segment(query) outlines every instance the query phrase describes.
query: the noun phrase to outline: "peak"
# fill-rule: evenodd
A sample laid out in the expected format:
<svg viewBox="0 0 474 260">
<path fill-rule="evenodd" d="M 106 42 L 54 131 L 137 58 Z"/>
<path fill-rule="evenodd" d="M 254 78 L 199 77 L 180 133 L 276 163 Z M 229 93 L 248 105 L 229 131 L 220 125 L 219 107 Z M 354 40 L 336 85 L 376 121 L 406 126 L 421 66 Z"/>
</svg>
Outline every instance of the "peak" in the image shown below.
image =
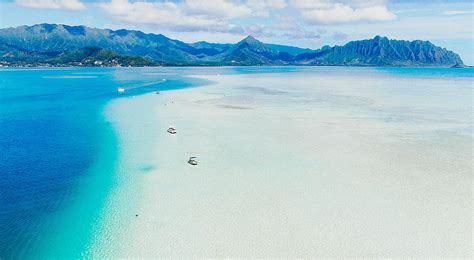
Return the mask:
<svg viewBox="0 0 474 260">
<path fill-rule="evenodd" d="M 379 41 L 382 40 L 388 40 L 388 38 L 384 36 L 377 35 L 372 39 L 375 40 Z"/>
<path fill-rule="evenodd" d="M 252 36 L 250 35 L 248 36 L 241 41 L 242 42 L 253 43 L 257 43 L 261 42 L 259 41 L 255 38 Z"/>
<path fill-rule="evenodd" d="M 35 24 L 28 27 L 35 27 L 50 26 L 58 26 L 58 24 L 46 23 L 42 23 L 38 24 Z M 27 24 L 26 26 L 28 26 Z"/>
<path fill-rule="evenodd" d="M 254 38 L 255 37 L 248 35 L 250 36 L 248 36 L 240 41 L 238 44 L 239 45 L 247 45 L 255 47 L 258 46 L 263 46 L 264 44 L 258 40 Z"/>
<path fill-rule="evenodd" d="M 81 25 L 76 26 L 61 24 L 56 24 L 43 23 L 39 24 L 36 24 L 31 26 L 27 26 L 23 27 L 29 30 L 35 30 L 43 33 L 62 32 L 67 32 L 74 35 L 82 34 L 82 36 L 85 32 L 87 28 L 85 26 Z"/>
<path fill-rule="evenodd" d="M 27 27 L 36 28 L 34 27 L 39 28 L 56 28 L 62 25 L 57 24 L 41 23 L 42 24 L 36 24 L 31 26 L 27 26 Z"/>
</svg>

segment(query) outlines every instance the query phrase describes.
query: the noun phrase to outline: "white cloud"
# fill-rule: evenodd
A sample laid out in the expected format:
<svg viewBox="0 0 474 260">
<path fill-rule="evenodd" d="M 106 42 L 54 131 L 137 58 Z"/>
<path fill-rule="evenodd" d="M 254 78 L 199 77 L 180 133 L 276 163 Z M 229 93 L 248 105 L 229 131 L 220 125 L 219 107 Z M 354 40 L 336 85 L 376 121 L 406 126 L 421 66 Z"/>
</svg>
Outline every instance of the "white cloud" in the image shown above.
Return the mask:
<svg viewBox="0 0 474 260">
<path fill-rule="evenodd" d="M 101 5 L 101 6 L 111 18 L 123 22 L 134 24 L 141 24 L 154 25 L 160 28 L 166 28 L 186 31 L 211 29 L 214 30 L 221 30 L 228 26 L 215 18 L 211 18 L 209 14 L 195 15 L 188 15 L 181 7 L 174 3 L 170 2 L 134 2 L 132 3 L 127 0 L 112 0 L 111 2 Z"/>
<path fill-rule="evenodd" d="M 210 31 L 227 32 L 235 30 L 235 25 L 232 24 L 232 20 L 267 15 L 269 10 L 283 7 L 286 5 L 285 0 L 253 0 L 234 2 L 226 0 L 214 0 L 210 1 L 198 0 L 185 0 L 181 2 L 150 2 L 142 0 L 135 1 L 123 0 L 111 0 L 110 2 L 101 4 L 101 8 L 113 19 L 119 21 L 134 24 L 140 24 L 151 25 L 157 28 L 184 31 Z"/>
<path fill-rule="evenodd" d="M 338 41 L 346 40 L 348 37 L 348 35 L 344 33 L 340 32 L 334 32 L 331 37 L 335 40 Z"/>
<path fill-rule="evenodd" d="M 182 7 L 183 11 L 190 15 L 195 15 L 204 16 L 207 18 L 211 19 L 215 18 L 232 19 L 248 17 L 252 15 L 252 9 L 245 5 L 240 4 L 236 4 L 223 0 L 201 1 L 203 0 L 186 0 Z"/>
<path fill-rule="evenodd" d="M 388 21 L 396 19 L 396 15 L 389 10 L 388 9 L 384 1 L 380 0 L 371 0 L 365 1 L 357 0 L 345 1 L 341 0 L 337 1 L 325 0 L 292 0 L 292 6 L 301 11 L 302 18 L 308 23 L 311 24 L 337 24 L 350 23 L 364 21 Z"/>
<path fill-rule="evenodd" d="M 325 33 L 322 29 L 308 28 L 302 25 L 295 17 L 287 16 L 282 16 L 280 19 L 280 23 L 276 24 L 277 25 L 272 26 L 272 29 L 279 32 L 278 35 L 283 38 L 293 40 L 299 40 L 303 39 L 312 40 L 321 40 L 321 34 Z"/>
<path fill-rule="evenodd" d="M 303 10 L 304 9 L 324 9 L 329 8 L 331 7 L 331 3 L 329 1 L 319 0 L 312 0 L 314 1 L 308 0 L 292 0 L 291 2 L 292 6 Z"/>
<path fill-rule="evenodd" d="M 260 16 L 265 17 L 269 16 L 269 11 L 273 9 L 282 9 L 286 7 L 287 5 L 286 0 L 247 0 L 246 5 L 252 10 L 254 15 L 256 16 Z"/>
<path fill-rule="evenodd" d="M 32 8 L 47 9 L 58 9 L 77 10 L 81 10 L 86 8 L 84 4 L 81 1 L 77 0 L 15 0 L 15 3 L 21 6 Z"/>
</svg>

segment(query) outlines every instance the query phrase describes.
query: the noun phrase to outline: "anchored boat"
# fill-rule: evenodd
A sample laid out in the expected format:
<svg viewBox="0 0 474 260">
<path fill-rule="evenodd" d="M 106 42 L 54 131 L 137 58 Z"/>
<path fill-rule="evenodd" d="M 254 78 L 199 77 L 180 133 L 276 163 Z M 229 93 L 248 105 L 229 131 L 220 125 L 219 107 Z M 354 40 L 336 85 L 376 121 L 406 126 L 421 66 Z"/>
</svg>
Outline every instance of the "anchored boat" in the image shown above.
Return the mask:
<svg viewBox="0 0 474 260">
<path fill-rule="evenodd" d="M 171 126 L 167 129 L 168 134 L 169 133 L 172 134 L 176 134 L 177 132 L 175 127 Z"/>
<path fill-rule="evenodd" d="M 190 157 L 188 161 L 189 164 L 193 165 L 197 165 L 198 163 L 195 159 L 197 158 L 195 157 Z"/>
</svg>

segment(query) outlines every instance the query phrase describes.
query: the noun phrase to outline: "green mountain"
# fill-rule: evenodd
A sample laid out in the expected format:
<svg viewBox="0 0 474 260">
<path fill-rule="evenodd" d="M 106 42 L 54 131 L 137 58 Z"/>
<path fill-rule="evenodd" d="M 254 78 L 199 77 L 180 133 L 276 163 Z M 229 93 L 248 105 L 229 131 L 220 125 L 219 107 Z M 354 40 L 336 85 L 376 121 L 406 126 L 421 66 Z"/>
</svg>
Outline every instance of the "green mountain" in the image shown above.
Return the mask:
<svg viewBox="0 0 474 260">
<path fill-rule="evenodd" d="M 217 64 L 240 65 L 277 65 L 283 63 L 281 56 L 291 58 L 292 56 L 286 53 L 275 50 L 268 47 L 268 46 L 251 36 L 249 36 L 229 48 L 223 52 L 217 55 L 206 58 L 210 62 L 216 62 Z"/>
<path fill-rule="evenodd" d="M 160 34 L 149 34 L 138 31 L 122 29 L 118 30 L 100 29 L 81 26 L 72 26 L 56 24 L 39 24 L 37 25 L 0 29 L 0 65 L 9 66 L 35 66 L 39 65 L 56 66 L 147 66 L 155 65 L 174 66 L 199 66 L 203 65 L 218 66 L 237 65 L 241 66 L 252 65 L 332 65 L 355 66 L 444 66 L 463 65 L 461 58 L 455 53 L 434 45 L 427 41 L 409 41 L 391 40 L 385 37 L 377 36 L 373 39 L 350 42 L 343 46 L 324 47 L 318 50 L 303 49 L 296 47 L 263 43 L 250 36 L 235 44 L 222 44 L 205 42 L 187 43 L 169 38 Z"/>
<path fill-rule="evenodd" d="M 302 48 L 290 46 L 274 44 L 265 44 L 268 48 L 281 52 L 285 52 L 294 56 L 305 53 L 310 53 L 314 51 L 308 48 Z"/>
<path fill-rule="evenodd" d="M 110 50 L 97 47 L 85 47 L 74 51 L 68 52 L 63 53 L 57 56 L 45 61 L 48 63 L 59 66 L 108 66 L 106 67 L 115 66 L 150 66 L 154 64 L 144 58 L 137 56 L 126 56 L 120 55 Z"/>
<path fill-rule="evenodd" d="M 319 50 L 312 53 L 308 53 L 297 55 L 295 59 L 302 64 L 313 65 L 338 65 L 361 66 L 451 66 L 455 64 L 463 64 L 459 55 L 440 47 L 434 45 L 428 41 L 422 41 L 418 40 L 414 41 L 390 40 L 386 37 L 377 36 L 371 40 L 354 41 L 350 42 L 343 46 L 336 46 L 332 47 L 326 46 Z"/>
</svg>

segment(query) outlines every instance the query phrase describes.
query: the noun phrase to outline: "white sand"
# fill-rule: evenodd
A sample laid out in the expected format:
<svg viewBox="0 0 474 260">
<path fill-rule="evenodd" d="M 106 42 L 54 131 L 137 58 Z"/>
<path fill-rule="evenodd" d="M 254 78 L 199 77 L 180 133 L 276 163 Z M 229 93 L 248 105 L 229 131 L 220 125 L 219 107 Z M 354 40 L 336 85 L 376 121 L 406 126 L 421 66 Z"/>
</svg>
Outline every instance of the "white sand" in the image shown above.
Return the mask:
<svg viewBox="0 0 474 260">
<path fill-rule="evenodd" d="M 129 127 L 137 128 L 121 138 L 130 140 L 153 129 L 155 139 L 142 141 L 149 151 L 129 156 L 135 165 L 151 165 L 147 171 L 136 177 L 133 186 L 126 181 L 118 184 L 108 209 L 123 218 L 106 215 L 106 222 L 91 252 L 96 256 L 153 257 L 396 257 L 466 257 L 472 255 L 472 135 L 464 133 L 470 121 L 461 120 L 465 114 L 447 121 L 443 105 L 465 113 L 467 102 L 434 105 L 437 96 L 425 103 L 410 96 L 402 100 L 395 100 L 389 88 L 379 87 L 386 79 L 366 78 L 360 86 L 350 78 L 318 77 L 290 74 L 206 76 L 218 84 L 198 88 L 163 92 L 120 101 L 120 109 L 133 106 Z M 141 112 L 149 114 L 147 123 L 153 128 L 139 126 Z M 197 156 L 198 166 L 192 166 L 186 163 L 189 156 Z M 408 79 L 389 81 L 393 84 L 418 84 Z M 169 135 L 165 129 L 170 125 L 176 126 L 178 135 Z"/>
</svg>

